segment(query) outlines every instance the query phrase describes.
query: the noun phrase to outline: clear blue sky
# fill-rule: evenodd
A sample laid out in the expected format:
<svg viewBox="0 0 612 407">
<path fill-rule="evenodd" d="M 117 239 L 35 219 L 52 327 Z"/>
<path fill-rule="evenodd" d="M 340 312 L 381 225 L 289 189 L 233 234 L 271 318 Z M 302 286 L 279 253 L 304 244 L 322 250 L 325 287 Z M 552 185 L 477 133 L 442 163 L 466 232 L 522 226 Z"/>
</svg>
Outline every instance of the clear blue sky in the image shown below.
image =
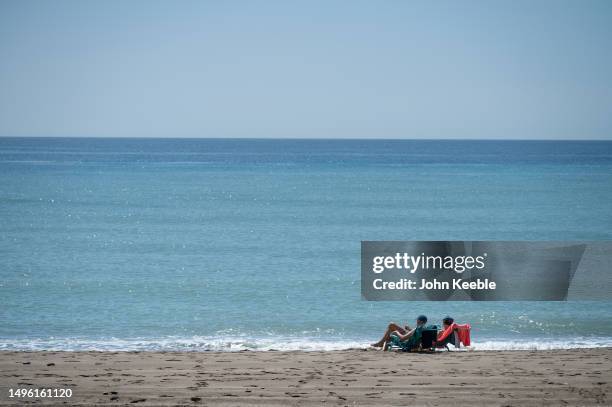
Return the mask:
<svg viewBox="0 0 612 407">
<path fill-rule="evenodd" d="M 477 138 L 612 139 L 612 1 L 391 1 L 115 1 L 0 1 L 0 136 L 227 137 L 442 138 Z"/>
</svg>

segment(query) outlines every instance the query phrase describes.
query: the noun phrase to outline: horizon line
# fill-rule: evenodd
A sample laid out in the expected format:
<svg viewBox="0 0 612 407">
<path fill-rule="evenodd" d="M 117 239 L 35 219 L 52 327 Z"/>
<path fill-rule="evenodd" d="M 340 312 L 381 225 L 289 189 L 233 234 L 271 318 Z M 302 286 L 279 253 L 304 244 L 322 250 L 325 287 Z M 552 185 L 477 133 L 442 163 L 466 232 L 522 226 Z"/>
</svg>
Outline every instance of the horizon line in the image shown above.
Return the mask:
<svg viewBox="0 0 612 407">
<path fill-rule="evenodd" d="M 183 136 L 179 137 L 155 136 L 6 136 L 0 135 L 0 139 L 86 139 L 102 139 L 151 140 L 238 140 L 242 141 L 251 140 L 269 140 L 288 141 L 292 140 L 303 141 L 311 141 L 315 140 L 328 141 L 432 141 L 512 141 L 577 142 L 588 142 L 592 141 L 605 142 L 612 142 L 612 138 L 608 139 L 604 138 L 590 138 L 586 139 L 568 138 L 561 138 L 557 139 L 551 138 L 385 138 L 363 137 L 196 137 Z"/>
</svg>

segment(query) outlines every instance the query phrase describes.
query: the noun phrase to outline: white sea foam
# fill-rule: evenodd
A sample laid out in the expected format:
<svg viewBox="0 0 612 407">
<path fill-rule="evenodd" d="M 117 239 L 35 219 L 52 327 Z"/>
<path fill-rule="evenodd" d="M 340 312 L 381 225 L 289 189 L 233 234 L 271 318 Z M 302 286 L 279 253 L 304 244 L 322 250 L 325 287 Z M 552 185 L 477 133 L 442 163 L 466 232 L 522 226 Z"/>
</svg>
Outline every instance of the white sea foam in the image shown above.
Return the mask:
<svg viewBox="0 0 612 407">
<path fill-rule="evenodd" d="M 229 337 L 193 337 L 187 338 L 167 337 L 169 338 L 148 339 L 140 338 L 126 339 L 112 338 L 95 340 L 76 338 L 69 338 L 5 340 L 0 340 L 0 350 L 19 350 L 26 351 L 30 350 L 71 351 L 224 351 L 228 352 L 249 350 L 254 351 L 326 351 L 356 348 L 366 348 L 367 343 L 355 341 L 346 341 L 299 338 L 288 338 L 281 341 L 277 339 L 258 338 L 256 339 Z"/>
<path fill-rule="evenodd" d="M 97 339 L 75 338 L 19 339 L 0 339 L 0 351 L 38 351 L 42 350 L 53 351 L 218 351 L 225 352 L 246 351 L 327 351 L 353 349 L 366 349 L 371 341 L 329 339 L 313 338 L 298 338 L 294 337 L 281 340 L 274 338 L 207 337 L 192 337 L 186 338 L 169 337 L 156 339 L 144 338 L 121 339 L 117 338 Z M 470 349 L 476 351 L 499 350 L 543 350 L 612 347 L 612 338 L 577 338 L 562 340 L 539 339 L 523 340 L 487 340 L 473 342 Z"/>
<path fill-rule="evenodd" d="M 547 350 L 564 349 L 591 348 L 612 347 L 612 338 L 572 338 L 574 339 L 556 340 L 547 339 L 517 340 L 513 340 L 507 341 L 497 340 L 481 341 L 473 343 L 471 348 L 475 350 Z"/>
</svg>

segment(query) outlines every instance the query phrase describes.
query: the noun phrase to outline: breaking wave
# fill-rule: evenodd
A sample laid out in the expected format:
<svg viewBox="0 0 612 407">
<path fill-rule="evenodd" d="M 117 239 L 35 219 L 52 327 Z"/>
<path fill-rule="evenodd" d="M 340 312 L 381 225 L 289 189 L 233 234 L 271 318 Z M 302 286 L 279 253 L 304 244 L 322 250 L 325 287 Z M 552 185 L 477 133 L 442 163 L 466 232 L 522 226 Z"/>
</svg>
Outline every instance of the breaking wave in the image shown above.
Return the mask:
<svg viewBox="0 0 612 407">
<path fill-rule="evenodd" d="M 273 338 L 210 337 L 195 336 L 193 337 L 136 338 L 123 339 L 117 338 L 94 339 L 82 338 L 0 339 L 0 351 L 160 351 L 177 351 L 181 352 L 196 351 L 204 352 L 209 351 L 225 352 L 248 351 L 329 351 L 367 348 L 372 341 L 339 339 L 303 338 L 292 337 L 283 339 Z M 607 337 L 597 338 L 589 338 L 509 340 L 485 340 L 472 343 L 471 350 L 481 351 L 522 350 L 543 350 L 612 347 L 612 338 Z"/>
</svg>

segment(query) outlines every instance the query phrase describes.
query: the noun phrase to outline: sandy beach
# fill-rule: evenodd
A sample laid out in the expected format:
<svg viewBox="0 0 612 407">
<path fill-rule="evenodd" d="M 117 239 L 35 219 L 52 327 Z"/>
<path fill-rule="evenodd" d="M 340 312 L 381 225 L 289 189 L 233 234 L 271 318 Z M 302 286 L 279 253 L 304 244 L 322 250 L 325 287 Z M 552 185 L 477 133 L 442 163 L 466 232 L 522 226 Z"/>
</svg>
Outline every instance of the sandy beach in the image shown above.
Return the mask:
<svg viewBox="0 0 612 407">
<path fill-rule="evenodd" d="M 110 352 L 0 352 L 0 405 L 21 405 L 31 403 L 86 405 L 320 405 L 393 405 L 469 406 L 611 405 L 612 375 L 612 348 L 548 351 L 502 351 L 440 352 L 433 354 L 415 354 L 357 350 L 325 352 L 240 352 L 236 353 Z M 10 388 L 33 388 L 72 389 L 72 398 L 22 399 L 8 398 Z"/>
</svg>

